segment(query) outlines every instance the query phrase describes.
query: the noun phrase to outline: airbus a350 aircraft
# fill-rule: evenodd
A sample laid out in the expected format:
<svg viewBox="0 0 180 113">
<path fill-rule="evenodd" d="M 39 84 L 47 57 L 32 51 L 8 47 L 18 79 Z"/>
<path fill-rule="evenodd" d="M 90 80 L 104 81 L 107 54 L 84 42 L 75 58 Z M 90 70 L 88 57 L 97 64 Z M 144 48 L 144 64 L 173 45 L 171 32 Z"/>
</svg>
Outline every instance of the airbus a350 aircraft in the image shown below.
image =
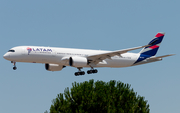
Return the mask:
<svg viewBox="0 0 180 113">
<path fill-rule="evenodd" d="M 156 34 L 156 35 L 148 44 L 148 45 L 137 47 L 120 50 L 114 51 L 89 50 L 85 49 L 79 49 L 61 48 L 51 47 L 29 46 L 20 46 L 11 48 L 3 57 L 7 60 L 12 61 L 10 62 L 14 65 L 13 69 L 15 70 L 17 69 L 16 65 L 16 61 L 17 62 L 42 63 L 45 64 L 45 69 L 49 71 L 59 71 L 63 69 L 64 67 L 69 66 L 75 67 L 80 70 L 74 73 L 76 76 L 85 74 L 85 72 L 81 70 L 83 67 L 87 67 L 92 68 L 86 72 L 89 74 L 96 73 L 98 73 L 97 69 L 93 69 L 99 67 L 112 67 L 110 68 L 127 67 L 132 66 L 149 63 L 162 60 L 163 56 L 164 57 L 172 56 L 173 54 L 166 55 L 157 57 L 155 56 L 163 39 L 165 33 L 161 32 L 160 32 Z M 142 48 L 144 48 L 138 53 L 128 53 L 128 51 L 134 50 Z"/>
</svg>

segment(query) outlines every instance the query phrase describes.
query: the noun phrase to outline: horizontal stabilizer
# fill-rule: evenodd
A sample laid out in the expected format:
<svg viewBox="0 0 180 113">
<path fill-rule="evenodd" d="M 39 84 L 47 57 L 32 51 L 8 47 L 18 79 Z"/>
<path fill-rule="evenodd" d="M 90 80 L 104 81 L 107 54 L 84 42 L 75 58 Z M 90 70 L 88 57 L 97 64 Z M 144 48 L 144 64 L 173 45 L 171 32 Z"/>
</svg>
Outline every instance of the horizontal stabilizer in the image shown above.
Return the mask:
<svg viewBox="0 0 180 113">
<path fill-rule="evenodd" d="M 148 61 L 152 60 L 156 60 L 161 59 L 165 57 L 172 56 L 176 54 L 168 54 L 170 55 L 166 55 L 157 57 L 152 57 L 146 60 L 148 60 Z"/>
<path fill-rule="evenodd" d="M 170 54 L 168 55 L 161 56 L 155 57 L 155 56 L 148 58 L 145 60 L 143 60 L 134 64 L 133 66 L 143 64 L 151 63 L 152 62 L 161 61 L 162 59 L 162 58 L 174 55 L 176 54 Z"/>
</svg>

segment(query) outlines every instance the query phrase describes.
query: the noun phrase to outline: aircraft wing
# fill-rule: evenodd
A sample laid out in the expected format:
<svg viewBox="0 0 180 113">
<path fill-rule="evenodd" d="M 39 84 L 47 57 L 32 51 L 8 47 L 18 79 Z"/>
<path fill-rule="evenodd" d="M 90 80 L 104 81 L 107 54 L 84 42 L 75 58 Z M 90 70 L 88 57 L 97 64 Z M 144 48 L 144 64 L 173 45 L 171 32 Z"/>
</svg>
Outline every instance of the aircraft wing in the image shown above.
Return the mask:
<svg viewBox="0 0 180 113">
<path fill-rule="evenodd" d="M 174 54 L 168 54 L 170 55 L 166 55 L 157 57 L 152 57 L 147 59 L 148 61 L 153 60 L 158 60 L 163 58 L 166 57 L 176 55 Z"/>
<path fill-rule="evenodd" d="M 103 60 L 109 58 L 107 59 L 112 59 L 110 58 L 114 56 L 118 55 L 116 56 L 121 56 L 121 54 L 126 53 L 126 52 L 138 49 L 143 48 L 148 46 L 150 45 L 144 45 L 146 46 L 142 46 L 131 48 L 120 50 L 110 52 L 99 54 L 97 54 L 91 55 L 87 57 L 90 61 L 92 63 L 96 64 L 102 61 Z"/>
</svg>

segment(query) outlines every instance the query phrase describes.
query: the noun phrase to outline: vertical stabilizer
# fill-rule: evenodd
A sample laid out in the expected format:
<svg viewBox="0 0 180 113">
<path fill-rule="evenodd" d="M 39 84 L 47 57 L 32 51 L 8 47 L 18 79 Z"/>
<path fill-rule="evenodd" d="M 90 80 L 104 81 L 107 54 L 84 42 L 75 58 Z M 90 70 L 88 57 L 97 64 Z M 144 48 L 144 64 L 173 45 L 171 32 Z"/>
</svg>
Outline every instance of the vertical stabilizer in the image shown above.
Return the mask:
<svg viewBox="0 0 180 113">
<path fill-rule="evenodd" d="M 157 52 L 162 41 L 165 34 L 164 32 L 161 32 L 157 33 L 155 37 L 150 41 L 148 45 L 150 45 L 150 46 L 143 48 L 140 52 L 140 54 L 151 56 L 155 56 Z"/>
</svg>

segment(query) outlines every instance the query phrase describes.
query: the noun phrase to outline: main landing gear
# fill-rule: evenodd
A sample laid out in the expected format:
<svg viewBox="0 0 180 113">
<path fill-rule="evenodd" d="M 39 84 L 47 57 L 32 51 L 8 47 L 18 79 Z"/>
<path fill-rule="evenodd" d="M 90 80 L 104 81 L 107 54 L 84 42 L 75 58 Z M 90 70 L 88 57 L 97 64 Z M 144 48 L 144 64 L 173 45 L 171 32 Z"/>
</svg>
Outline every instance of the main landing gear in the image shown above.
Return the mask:
<svg viewBox="0 0 180 113">
<path fill-rule="evenodd" d="M 13 63 L 13 70 L 16 70 L 17 69 L 16 64 L 16 62 L 12 61 L 10 62 Z"/>
<path fill-rule="evenodd" d="M 92 74 L 93 72 L 93 74 L 99 72 L 97 71 L 99 70 L 95 69 L 91 68 L 93 69 L 87 71 L 88 74 Z"/>
<path fill-rule="evenodd" d="M 84 75 L 85 75 L 85 72 L 80 70 L 83 68 L 78 68 L 79 71 L 77 72 L 75 72 L 75 76 Z M 93 74 L 98 72 L 98 70 L 96 69 L 91 68 L 91 70 L 89 70 L 88 69 L 87 74 Z"/>
<path fill-rule="evenodd" d="M 85 72 L 80 70 L 83 68 L 78 68 L 79 71 L 77 72 L 75 72 L 75 76 L 84 75 L 85 75 Z"/>
</svg>

